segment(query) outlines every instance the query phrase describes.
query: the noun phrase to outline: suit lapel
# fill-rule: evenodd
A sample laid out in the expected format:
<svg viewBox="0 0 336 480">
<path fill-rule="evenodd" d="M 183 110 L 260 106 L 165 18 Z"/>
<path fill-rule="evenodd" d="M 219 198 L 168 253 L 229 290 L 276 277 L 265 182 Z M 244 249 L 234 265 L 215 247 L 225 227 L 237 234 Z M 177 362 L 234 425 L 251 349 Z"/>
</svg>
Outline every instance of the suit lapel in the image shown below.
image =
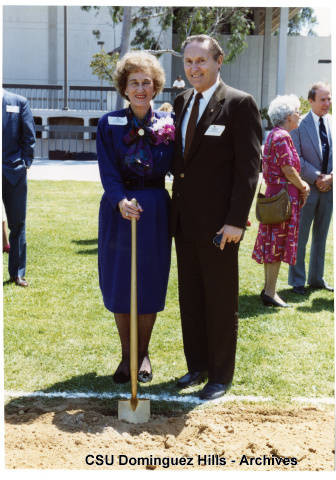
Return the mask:
<svg viewBox="0 0 336 480">
<path fill-rule="evenodd" d="M 8 114 L 6 111 L 6 106 L 7 104 L 5 100 L 5 92 L 3 92 L 2 105 L 2 123 L 3 129 L 5 129 L 7 124 Z"/>
<path fill-rule="evenodd" d="M 311 112 L 310 111 L 306 118 L 305 127 L 307 130 L 312 143 L 315 150 L 318 156 L 322 163 L 322 158 L 320 149 L 319 145 L 319 141 L 313 117 Z"/>
<path fill-rule="evenodd" d="M 184 116 L 187 108 L 192 98 L 193 94 L 193 89 L 189 90 L 191 91 L 186 92 L 186 93 L 183 97 L 183 103 L 182 108 L 180 113 L 177 117 L 176 124 L 176 142 L 180 151 L 182 156 L 182 134 L 181 130 L 182 122 Z"/>
<path fill-rule="evenodd" d="M 330 154 L 332 150 L 332 133 L 331 116 L 329 115 L 327 115 L 327 125 L 328 133 L 328 137 L 330 140 Z"/>
<path fill-rule="evenodd" d="M 214 121 L 221 110 L 223 102 L 225 99 L 226 92 L 226 88 L 225 84 L 221 81 L 214 93 L 210 99 L 207 106 L 204 111 L 197 125 L 195 133 L 187 156 L 185 160 L 186 163 L 189 162 L 193 155 L 197 150 L 200 143 L 202 139 L 204 134 L 208 128 Z"/>
</svg>

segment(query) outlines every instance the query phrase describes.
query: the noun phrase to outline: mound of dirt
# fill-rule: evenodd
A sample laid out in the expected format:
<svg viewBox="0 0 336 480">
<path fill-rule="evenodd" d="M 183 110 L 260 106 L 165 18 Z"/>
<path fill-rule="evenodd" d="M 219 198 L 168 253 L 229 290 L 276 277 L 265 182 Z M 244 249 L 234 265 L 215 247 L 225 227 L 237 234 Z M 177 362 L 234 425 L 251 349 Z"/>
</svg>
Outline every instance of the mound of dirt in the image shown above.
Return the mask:
<svg viewBox="0 0 336 480">
<path fill-rule="evenodd" d="M 26 468 L 45 469 L 137 469 L 166 470 L 176 469 L 233 470 L 334 470 L 334 413 L 332 408 L 306 407 L 282 409 L 269 406 L 229 403 L 203 406 L 188 412 L 172 413 L 166 415 L 152 414 L 150 423 L 143 425 L 128 424 L 117 419 L 115 401 L 112 409 L 108 404 L 92 400 L 65 400 L 22 399 L 8 403 L 5 409 L 5 445 L 6 467 L 10 469 Z"/>
</svg>

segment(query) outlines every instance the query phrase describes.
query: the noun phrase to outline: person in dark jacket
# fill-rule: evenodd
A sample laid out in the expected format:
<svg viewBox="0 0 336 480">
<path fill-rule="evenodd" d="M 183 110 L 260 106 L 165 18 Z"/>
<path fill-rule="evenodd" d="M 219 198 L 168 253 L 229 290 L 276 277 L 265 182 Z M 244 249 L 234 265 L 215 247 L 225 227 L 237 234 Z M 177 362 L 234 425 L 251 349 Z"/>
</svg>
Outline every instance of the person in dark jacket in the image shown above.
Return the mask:
<svg viewBox="0 0 336 480">
<path fill-rule="evenodd" d="M 36 139 L 34 121 L 27 99 L 19 95 L 3 90 L 2 113 L 2 197 L 8 221 L 10 250 L 9 249 L 8 269 L 11 281 L 22 287 L 27 287 L 29 282 L 25 279 L 26 265 L 26 233 L 25 229 L 27 197 L 27 170 L 33 162 L 34 148 Z"/>
<path fill-rule="evenodd" d="M 176 115 L 176 134 L 173 167 L 174 179 L 172 201 L 171 230 L 175 238 L 178 267 L 179 297 L 184 347 L 188 371 L 177 383 L 181 388 L 201 382 L 207 376 L 208 382 L 200 393 L 200 399 L 214 399 L 224 394 L 229 388 L 233 378 L 238 325 L 238 249 L 255 191 L 259 173 L 261 146 L 261 120 L 257 106 L 251 95 L 224 84 L 219 74 L 223 58 L 223 51 L 216 40 L 206 35 L 188 37 L 184 44 L 184 68 L 188 80 L 194 88 L 186 90 L 175 98 L 174 111 Z M 213 243 L 213 237 L 220 235 L 218 248 Z"/>
</svg>

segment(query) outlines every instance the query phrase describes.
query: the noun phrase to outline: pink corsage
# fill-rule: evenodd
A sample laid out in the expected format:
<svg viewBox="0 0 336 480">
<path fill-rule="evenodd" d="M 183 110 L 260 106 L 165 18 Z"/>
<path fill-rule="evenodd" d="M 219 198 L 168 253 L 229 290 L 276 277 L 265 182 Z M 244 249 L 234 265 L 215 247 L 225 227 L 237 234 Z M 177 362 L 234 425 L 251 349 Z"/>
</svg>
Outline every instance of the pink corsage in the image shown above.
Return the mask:
<svg viewBox="0 0 336 480">
<path fill-rule="evenodd" d="M 153 126 L 153 136 L 155 140 L 155 144 L 158 145 L 162 143 L 168 144 L 173 141 L 174 141 L 175 137 L 175 128 L 173 118 L 169 117 L 162 117 L 157 119 Z"/>
</svg>

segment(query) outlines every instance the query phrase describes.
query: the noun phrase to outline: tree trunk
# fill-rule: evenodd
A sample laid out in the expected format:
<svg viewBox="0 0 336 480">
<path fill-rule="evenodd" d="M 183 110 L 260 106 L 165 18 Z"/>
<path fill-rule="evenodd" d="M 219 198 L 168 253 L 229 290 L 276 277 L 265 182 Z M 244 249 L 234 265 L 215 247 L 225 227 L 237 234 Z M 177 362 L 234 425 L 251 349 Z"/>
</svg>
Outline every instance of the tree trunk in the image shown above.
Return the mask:
<svg viewBox="0 0 336 480">
<path fill-rule="evenodd" d="M 120 58 L 128 51 L 130 42 L 131 22 L 131 17 L 132 7 L 124 7 L 122 27 L 121 43 Z M 116 106 L 116 110 L 122 109 L 123 105 L 123 99 L 119 94 L 117 97 Z"/>
</svg>

